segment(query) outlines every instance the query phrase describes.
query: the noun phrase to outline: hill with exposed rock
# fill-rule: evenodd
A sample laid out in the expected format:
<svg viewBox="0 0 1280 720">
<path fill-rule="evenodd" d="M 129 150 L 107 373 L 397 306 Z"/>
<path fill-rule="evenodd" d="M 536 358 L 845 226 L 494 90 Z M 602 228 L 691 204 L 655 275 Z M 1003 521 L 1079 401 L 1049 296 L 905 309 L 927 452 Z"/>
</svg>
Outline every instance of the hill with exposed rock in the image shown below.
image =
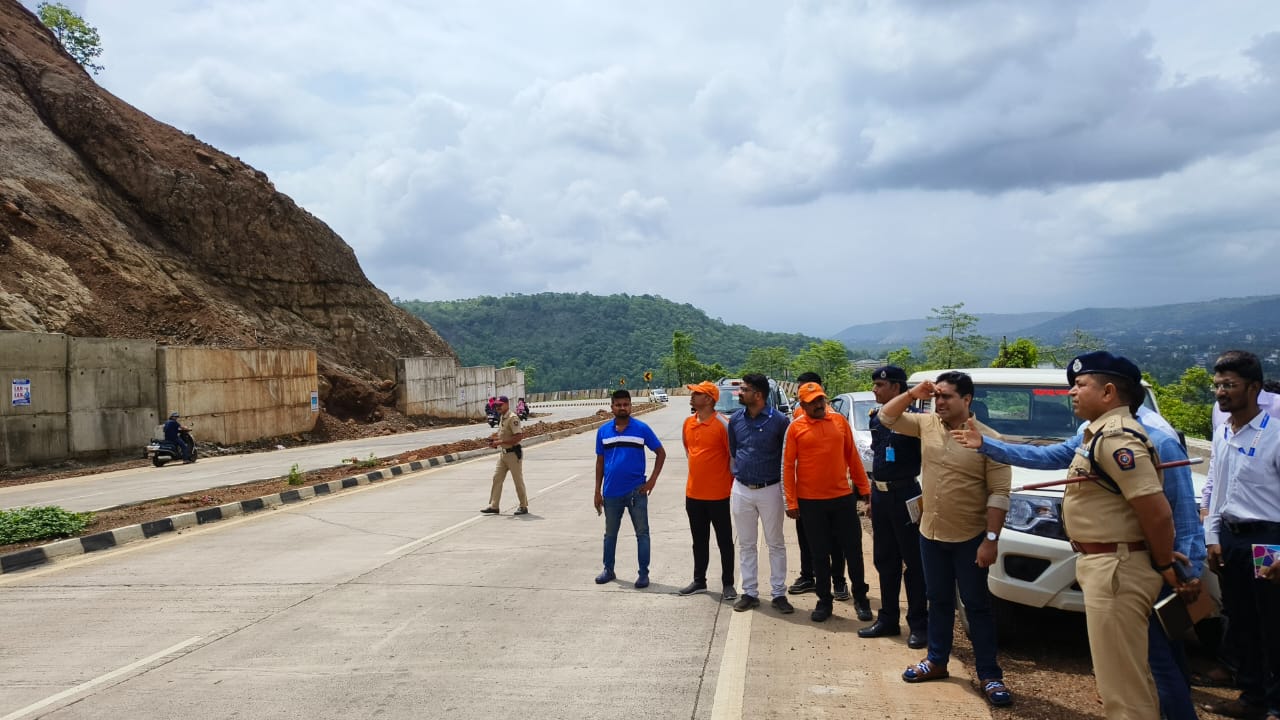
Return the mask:
<svg viewBox="0 0 1280 720">
<path fill-rule="evenodd" d="M 370 380 L 393 378 L 395 357 L 454 354 L 448 344 L 427 324 L 394 306 L 389 297 L 368 282 L 351 248 L 325 224 L 276 190 L 265 174 L 179 130 L 155 120 L 105 91 L 69 57 L 37 17 L 14 0 L 0 0 L 0 329 L 64 333 L 75 336 L 146 338 L 165 344 L 237 348 L 274 347 L 314 348 L 331 383 L 355 377 Z"/>
</svg>

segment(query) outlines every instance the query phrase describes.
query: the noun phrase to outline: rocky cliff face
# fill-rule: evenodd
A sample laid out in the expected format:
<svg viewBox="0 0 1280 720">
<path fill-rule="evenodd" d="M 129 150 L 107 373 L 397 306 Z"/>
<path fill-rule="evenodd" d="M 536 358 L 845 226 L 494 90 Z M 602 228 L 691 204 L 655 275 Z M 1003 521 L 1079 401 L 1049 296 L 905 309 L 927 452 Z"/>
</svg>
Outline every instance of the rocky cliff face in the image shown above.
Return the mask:
<svg viewBox="0 0 1280 720">
<path fill-rule="evenodd" d="M 262 172 L 142 113 L 100 88 L 64 51 L 33 14 L 13 0 L 0 0 L 0 329 L 58 332 L 79 336 L 143 337 L 169 344 L 244 347 L 314 347 L 324 370 L 391 379 L 395 357 L 454 354 L 431 327 L 395 307 L 364 275 L 351 248 L 327 226 L 277 191 Z"/>
</svg>

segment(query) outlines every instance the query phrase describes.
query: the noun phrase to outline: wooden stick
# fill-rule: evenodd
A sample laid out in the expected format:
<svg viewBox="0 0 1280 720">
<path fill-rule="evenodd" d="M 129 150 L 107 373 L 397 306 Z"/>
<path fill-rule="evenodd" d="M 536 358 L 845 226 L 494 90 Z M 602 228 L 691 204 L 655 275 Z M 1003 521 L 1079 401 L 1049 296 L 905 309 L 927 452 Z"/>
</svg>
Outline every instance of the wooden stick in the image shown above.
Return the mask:
<svg viewBox="0 0 1280 720">
<path fill-rule="evenodd" d="M 1012 488 L 1010 492 L 1019 492 L 1028 490 L 1059 486 L 1100 479 L 1099 475 L 1087 475 L 1072 478 L 1029 484 Z M 1197 458 L 1188 459 L 1157 464 L 1155 468 L 1159 470 L 1199 464 L 1204 462 L 1203 458 Z"/>
</svg>

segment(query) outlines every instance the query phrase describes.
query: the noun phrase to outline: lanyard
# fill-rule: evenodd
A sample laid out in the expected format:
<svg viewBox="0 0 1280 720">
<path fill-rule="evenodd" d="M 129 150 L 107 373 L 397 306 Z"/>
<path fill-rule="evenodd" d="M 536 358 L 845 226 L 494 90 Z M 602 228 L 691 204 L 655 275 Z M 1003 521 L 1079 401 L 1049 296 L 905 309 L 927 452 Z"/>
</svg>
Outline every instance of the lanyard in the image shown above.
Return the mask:
<svg viewBox="0 0 1280 720">
<path fill-rule="evenodd" d="M 1236 448 L 1238 452 L 1249 457 L 1254 457 L 1256 452 L 1256 447 L 1263 430 L 1267 427 L 1270 417 L 1269 413 L 1264 413 L 1263 418 L 1257 431 L 1256 431 L 1248 451 L 1241 447 Z M 1224 439 L 1228 439 L 1229 428 L 1224 424 Z"/>
</svg>

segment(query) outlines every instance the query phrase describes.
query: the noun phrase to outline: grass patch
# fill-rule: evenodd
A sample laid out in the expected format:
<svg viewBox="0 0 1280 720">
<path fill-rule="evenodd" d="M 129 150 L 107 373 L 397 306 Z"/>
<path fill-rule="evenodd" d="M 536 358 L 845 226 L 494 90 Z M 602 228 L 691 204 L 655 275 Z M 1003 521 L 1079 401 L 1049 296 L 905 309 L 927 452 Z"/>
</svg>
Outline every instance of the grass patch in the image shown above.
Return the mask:
<svg viewBox="0 0 1280 720">
<path fill-rule="evenodd" d="M 0 510 L 0 544 L 6 544 L 37 540 L 61 538 L 74 536 L 82 532 L 95 518 L 92 512 L 71 512 L 56 506 L 14 508 L 10 510 Z"/>
</svg>

